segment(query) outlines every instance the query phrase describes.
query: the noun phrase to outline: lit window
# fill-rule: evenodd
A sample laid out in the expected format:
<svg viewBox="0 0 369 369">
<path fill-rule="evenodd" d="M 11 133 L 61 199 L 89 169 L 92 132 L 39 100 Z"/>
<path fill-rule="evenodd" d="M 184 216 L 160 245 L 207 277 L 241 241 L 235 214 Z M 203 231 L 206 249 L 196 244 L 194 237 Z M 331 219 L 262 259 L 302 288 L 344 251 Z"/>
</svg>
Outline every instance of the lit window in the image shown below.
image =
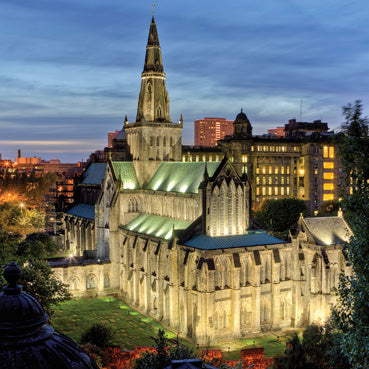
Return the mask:
<svg viewBox="0 0 369 369">
<path fill-rule="evenodd" d="M 259 168 L 257 166 L 256 170 L 256 174 L 259 174 Z"/>
<path fill-rule="evenodd" d="M 256 189 L 256 195 L 259 196 L 260 194 L 260 189 L 258 186 Z"/>
<path fill-rule="evenodd" d="M 329 147 L 329 158 L 334 158 L 334 147 Z"/>
<path fill-rule="evenodd" d="M 278 169 L 280 168 L 276 167 L 275 168 L 275 174 L 278 174 L 279 170 Z"/>
<path fill-rule="evenodd" d="M 324 146 L 323 149 L 323 156 L 324 158 L 328 158 L 328 146 Z"/>
<path fill-rule="evenodd" d="M 211 154 L 209 157 L 209 162 L 213 162 L 212 161 L 213 158 Z"/>
<path fill-rule="evenodd" d="M 242 166 L 242 173 L 248 174 L 247 173 L 247 166 L 243 165 L 245 166 Z"/>
<path fill-rule="evenodd" d="M 324 179 L 329 180 L 333 180 L 334 178 L 334 173 L 324 173 L 323 176 Z"/>
<path fill-rule="evenodd" d="M 267 146 L 263 146 L 263 151 L 268 151 L 268 147 Z"/>
<path fill-rule="evenodd" d="M 269 187 L 268 190 L 268 195 L 271 196 L 272 194 L 272 187 Z"/>
<path fill-rule="evenodd" d="M 280 179 L 280 183 L 283 184 L 284 184 L 284 177 L 281 177 Z"/>
<path fill-rule="evenodd" d="M 287 186 L 286 191 L 287 195 L 291 194 L 290 193 L 290 188 L 288 187 Z"/>
<path fill-rule="evenodd" d="M 196 156 L 196 162 L 200 161 L 199 160 L 199 156 L 197 154 Z"/>
<path fill-rule="evenodd" d="M 251 146 L 251 151 L 254 151 L 254 146 Z"/>
<path fill-rule="evenodd" d="M 264 187 L 262 187 L 262 195 L 265 195 L 266 193 L 266 188 Z"/>
<path fill-rule="evenodd" d="M 220 156 L 216 155 L 216 161 L 219 161 L 219 157 Z"/>
<path fill-rule="evenodd" d="M 248 158 L 247 155 L 242 155 L 242 162 L 247 163 L 248 162 Z"/>
<path fill-rule="evenodd" d="M 186 160 L 185 159 L 185 155 L 182 155 L 182 161 L 185 162 Z"/>
<path fill-rule="evenodd" d="M 281 150 L 282 148 L 282 152 L 286 152 L 287 150 L 286 146 L 282 146 Z"/>
<path fill-rule="evenodd" d="M 284 187 L 281 187 L 280 189 L 281 195 L 284 195 Z"/>
<path fill-rule="evenodd" d="M 281 174 L 284 174 L 284 166 L 282 166 L 281 169 Z"/>
<path fill-rule="evenodd" d="M 267 178 L 263 177 L 263 185 L 267 184 L 266 183 L 266 179 Z"/>
<path fill-rule="evenodd" d="M 304 169 L 300 169 L 299 171 L 299 175 L 302 176 L 304 176 Z"/>
<path fill-rule="evenodd" d="M 269 172 L 268 170 L 269 174 L 272 174 L 272 166 L 269 166 Z"/>
<path fill-rule="evenodd" d="M 278 187 L 274 187 L 274 194 L 277 195 L 278 195 Z"/>
<path fill-rule="evenodd" d="M 324 194 L 323 197 L 323 201 L 329 201 L 334 200 L 334 195 L 332 194 Z"/>
<path fill-rule="evenodd" d="M 262 168 L 262 173 L 265 174 L 266 174 L 266 168 L 264 165 Z"/>
<path fill-rule="evenodd" d="M 315 175 L 319 174 L 318 173 L 318 169 L 315 169 L 314 172 Z"/>
<path fill-rule="evenodd" d="M 323 185 L 323 189 L 326 190 L 334 190 L 334 184 L 332 183 L 324 183 Z"/>
<path fill-rule="evenodd" d="M 287 174 L 290 174 L 290 168 L 291 167 L 287 166 Z"/>
<path fill-rule="evenodd" d="M 270 175 L 268 182 L 270 184 L 272 184 L 272 178 Z"/>
<path fill-rule="evenodd" d="M 323 164 L 323 168 L 326 169 L 334 169 L 334 163 L 332 162 L 326 162 L 324 163 Z"/>
<path fill-rule="evenodd" d="M 259 185 L 260 179 L 258 175 L 256 178 L 256 184 Z"/>
</svg>

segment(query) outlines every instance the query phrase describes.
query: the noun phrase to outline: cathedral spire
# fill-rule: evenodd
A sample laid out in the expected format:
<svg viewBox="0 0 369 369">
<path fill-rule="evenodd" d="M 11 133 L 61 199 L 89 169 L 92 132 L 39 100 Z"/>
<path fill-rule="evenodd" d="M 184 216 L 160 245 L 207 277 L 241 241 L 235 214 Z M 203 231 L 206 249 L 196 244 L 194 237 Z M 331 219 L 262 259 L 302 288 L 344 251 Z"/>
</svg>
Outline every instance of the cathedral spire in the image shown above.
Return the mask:
<svg viewBox="0 0 369 369">
<path fill-rule="evenodd" d="M 151 21 L 146 50 L 145 62 L 141 79 L 141 89 L 139 97 L 137 112 L 136 122 L 172 122 L 169 113 L 169 98 L 165 83 L 166 76 L 164 72 L 161 51 L 157 29 L 154 17 L 154 14 Z"/>
</svg>

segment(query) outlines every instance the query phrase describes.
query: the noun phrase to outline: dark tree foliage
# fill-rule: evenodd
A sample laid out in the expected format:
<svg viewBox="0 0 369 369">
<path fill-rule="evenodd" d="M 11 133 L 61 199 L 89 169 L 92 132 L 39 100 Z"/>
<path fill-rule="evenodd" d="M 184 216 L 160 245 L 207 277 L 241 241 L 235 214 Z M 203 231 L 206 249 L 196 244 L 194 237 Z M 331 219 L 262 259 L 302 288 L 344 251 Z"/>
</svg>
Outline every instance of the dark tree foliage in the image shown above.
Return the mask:
<svg viewBox="0 0 369 369">
<path fill-rule="evenodd" d="M 177 342 L 176 346 L 172 348 L 168 348 L 168 341 L 166 336 L 164 330 L 159 329 L 158 336 L 153 338 L 155 342 L 155 351 L 143 353 L 141 357 L 136 360 L 134 364 L 134 369 L 162 369 L 170 365 L 171 360 L 176 360 L 189 359 L 196 358 L 193 350 Z"/>
<path fill-rule="evenodd" d="M 354 235 L 345 247 L 348 260 L 352 266 L 352 276 L 342 277 L 338 292 L 338 303 L 334 312 L 334 316 L 337 326 L 342 332 L 341 350 L 355 369 L 369 368 L 369 269 L 368 265 L 369 255 L 369 152 L 368 119 L 362 116 L 362 106 L 359 100 L 354 105 L 349 104 L 342 110 L 346 120 L 343 131 L 337 138 L 338 154 L 344 169 L 345 175 L 342 188 L 345 194 L 342 203 L 345 219 L 349 223 Z"/>
<path fill-rule="evenodd" d="M 58 248 L 52 237 L 45 233 L 32 233 L 19 243 L 16 254 L 21 257 L 27 259 L 42 259 L 53 256 L 57 252 Z"/>
<path fill-rule="evenodd" d="M 62 283 L 54 274 L 49 264 L 43 260 L 33 260 L 26 263 L 22 270 L 21 281 L 18 283 L 23 286 L 23 290 L 36 298 L 41 304 L 50 317 L 51 317 L 54 312 L 54 306 L 64 301 L 68 300 L 71 296 L 67 285 Z"/>
<path fill-rule="evenodd" d="M 89 344 L 97 346 L 99 348 L 104 348 L 111 345 L 115 337 L 116 333 L 113 328 L 104 324 L 98 323 L 93 325 L 84 332 L 81 338 L 81 344 Z"/>
<path fill-rule="evenodd" d="M 305 202 L 301 200 L 290 198 L 285 199 L 272 200 L 267 200 L 262 203 L 260 210 L 256 211 L 255 215 L 257 220 L 268 230 L 275 232 L 285 232 L 289 230 L 298 220 L 301 213 L 307 216 L 308 212 Z"/>
<path fill-rule="evenodd" d="M 317 216 L 320 217 L 337 216 L 339 210 L 341 206 L 340 202 L 337 200 L 330 200 L 332 201 L 327 201 L 322 204 L 319 208 Z"/>
<path fill-rule="evenodd" d="M 323 368 L 330 369 L 350 369 L 351 367 L 342 353 L 339 349 L 341 336 L 330 323 L 324 327 L 313 325 L 306 328 L 303 333 L 303 338 L 301 342 L 296 332 L 293 334 L 292 338 L 288 341 L 285 354 L 275 359 L 274 369 L 319 369 Z"/>
</svg>

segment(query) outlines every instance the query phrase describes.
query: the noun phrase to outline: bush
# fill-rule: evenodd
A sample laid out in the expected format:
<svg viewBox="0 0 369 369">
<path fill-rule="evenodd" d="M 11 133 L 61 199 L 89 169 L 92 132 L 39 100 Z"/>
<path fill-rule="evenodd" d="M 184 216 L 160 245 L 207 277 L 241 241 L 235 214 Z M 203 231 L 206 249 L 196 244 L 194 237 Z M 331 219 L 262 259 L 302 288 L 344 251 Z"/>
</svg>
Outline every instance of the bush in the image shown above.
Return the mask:
<svg viewBox="0 0 369 369">
<path fill-rule="evenodd" d="M 103 324 L 98 323 L 93 325 L 84 332 L 81 338 L 81 343 L 84 344 L 90 343 L 91 344 L 101 348 L 105 348 L 107 346 L 111 345 L 115 337 L 115 331 L 110 327 Z"/>
</svg>

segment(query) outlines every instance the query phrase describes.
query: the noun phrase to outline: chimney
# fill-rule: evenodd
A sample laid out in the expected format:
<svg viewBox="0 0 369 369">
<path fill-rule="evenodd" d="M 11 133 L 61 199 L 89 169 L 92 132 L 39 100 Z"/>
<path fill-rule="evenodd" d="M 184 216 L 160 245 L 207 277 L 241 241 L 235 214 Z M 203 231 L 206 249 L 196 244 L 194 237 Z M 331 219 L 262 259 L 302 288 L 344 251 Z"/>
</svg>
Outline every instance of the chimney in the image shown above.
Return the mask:
<svg viewBox="0 0 369 369">
<path fill-rule="evenodd" d="M 21 158 L 21 151 L 22 150 L 18 149 L 18 158 Z"/>
</svg>

